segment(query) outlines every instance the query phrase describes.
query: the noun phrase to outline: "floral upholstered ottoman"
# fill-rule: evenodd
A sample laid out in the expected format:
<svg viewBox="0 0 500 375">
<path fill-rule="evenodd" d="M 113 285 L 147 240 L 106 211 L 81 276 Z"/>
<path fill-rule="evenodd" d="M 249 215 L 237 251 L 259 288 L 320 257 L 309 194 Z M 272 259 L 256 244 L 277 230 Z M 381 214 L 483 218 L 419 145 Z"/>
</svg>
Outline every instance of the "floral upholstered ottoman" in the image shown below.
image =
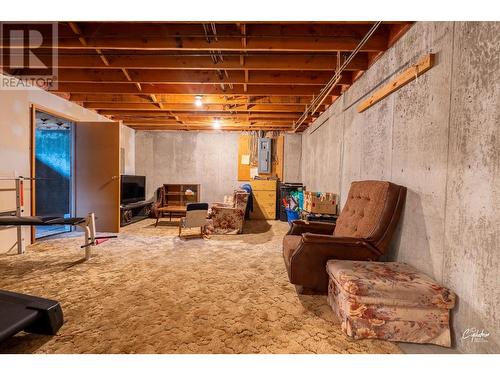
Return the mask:
<svg viewBox="0 0 500 375">
<path fill-rule="evenodd" d="M 429 343 L 449 347 L 451 343 L 449 321 L 449 313 L 455 303 L 455 294 L 407 264 L 395 262 L 372 262 L 337 260 L 329 260 L 326 267 L 329 277 L 328 302 L 340 320 L 343 332 L 355 339 L 370 338 L 419 343 Z"/>
</svg>

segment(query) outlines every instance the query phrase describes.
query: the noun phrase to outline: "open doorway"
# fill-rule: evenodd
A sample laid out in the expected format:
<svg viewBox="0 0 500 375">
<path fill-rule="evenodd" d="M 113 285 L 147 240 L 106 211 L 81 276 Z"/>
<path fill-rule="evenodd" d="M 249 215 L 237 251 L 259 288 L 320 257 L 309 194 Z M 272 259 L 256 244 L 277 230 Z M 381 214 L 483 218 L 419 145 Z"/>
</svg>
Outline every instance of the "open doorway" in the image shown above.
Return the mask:
<svg viewBox="0 0 500 375">
<path fill-rule="evenodd" d="M 35 123 L 33 139 L 34 143 L 34 175 L 35 179 L 34 188 L 34 213 L 38 216 L 73 217 L 74 208 L 74 122 L 42 111 L 35 110 Z M 54 225 L 56 226 L 37 226 L 34 230 L 35 239 L 71 231 L 73 227 L 69 226 Z"/>
</svg>

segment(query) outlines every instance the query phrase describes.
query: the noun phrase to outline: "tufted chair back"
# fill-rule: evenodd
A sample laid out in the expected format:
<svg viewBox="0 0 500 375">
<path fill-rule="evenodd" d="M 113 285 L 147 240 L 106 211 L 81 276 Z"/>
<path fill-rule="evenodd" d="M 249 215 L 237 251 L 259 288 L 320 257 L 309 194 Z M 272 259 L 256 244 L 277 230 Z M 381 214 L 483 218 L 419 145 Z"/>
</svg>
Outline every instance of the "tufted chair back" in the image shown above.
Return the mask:
<svg viewBox="0 0 500 375">
<path fill-rule="evenodd" d="M 347 237 L 362 238 L 367 240 L 381 250 L 384 250 L 391 238 L 399 219 L 406 195 L 406 188 L 386 181 L 367 181 L 352 182 L 346 203 L 339 216 L 335 227 L 334 236 L 339 237 Z"/>
</svg>

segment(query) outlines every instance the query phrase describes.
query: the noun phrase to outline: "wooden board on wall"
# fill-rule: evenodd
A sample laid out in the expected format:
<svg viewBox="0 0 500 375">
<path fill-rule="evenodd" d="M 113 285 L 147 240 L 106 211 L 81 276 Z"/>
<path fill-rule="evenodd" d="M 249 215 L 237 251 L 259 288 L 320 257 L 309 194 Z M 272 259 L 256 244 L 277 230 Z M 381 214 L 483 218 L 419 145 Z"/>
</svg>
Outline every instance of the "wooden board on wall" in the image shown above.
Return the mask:
<svg viewBox="0 0 500 375">
<path fill-rule="evenodd" d="M 435 56 L 434 54 L 427 54 L 414 65 L 404 71 L 384 86 L 374 92 L 370 97 L 365 100 L 357 107 L 357 111 L 360 113 L 366 110 L 392 93 L 396 91 L 433 67 Z"/>
<path fill-rule="evenodd" d="M 243 155 L 250 155 L 250 135 L 240 135 L 239 139 L 238 148 L 238 181 L 250 181 L 250 164 L 242 164 L 242 159 Z"/>
</svg>

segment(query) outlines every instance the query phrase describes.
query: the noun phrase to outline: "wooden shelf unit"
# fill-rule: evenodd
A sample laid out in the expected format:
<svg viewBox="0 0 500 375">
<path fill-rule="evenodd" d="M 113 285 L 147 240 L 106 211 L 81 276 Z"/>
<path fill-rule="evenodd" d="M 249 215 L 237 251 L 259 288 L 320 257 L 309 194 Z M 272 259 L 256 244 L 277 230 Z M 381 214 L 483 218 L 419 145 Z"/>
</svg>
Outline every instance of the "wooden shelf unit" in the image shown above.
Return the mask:
<svg viewBox="0 0 500 375">
<path fill-rule="evenodd" d="M 199 202 L 200 200 L 201 189 L 199 184 L 164 184 L 165 193 L 164 200 L 165 206 L 185 206 L 189 203 Z M 192 190 L 194 195 L 186 194 L 186 190 Z"/>
</svg>

